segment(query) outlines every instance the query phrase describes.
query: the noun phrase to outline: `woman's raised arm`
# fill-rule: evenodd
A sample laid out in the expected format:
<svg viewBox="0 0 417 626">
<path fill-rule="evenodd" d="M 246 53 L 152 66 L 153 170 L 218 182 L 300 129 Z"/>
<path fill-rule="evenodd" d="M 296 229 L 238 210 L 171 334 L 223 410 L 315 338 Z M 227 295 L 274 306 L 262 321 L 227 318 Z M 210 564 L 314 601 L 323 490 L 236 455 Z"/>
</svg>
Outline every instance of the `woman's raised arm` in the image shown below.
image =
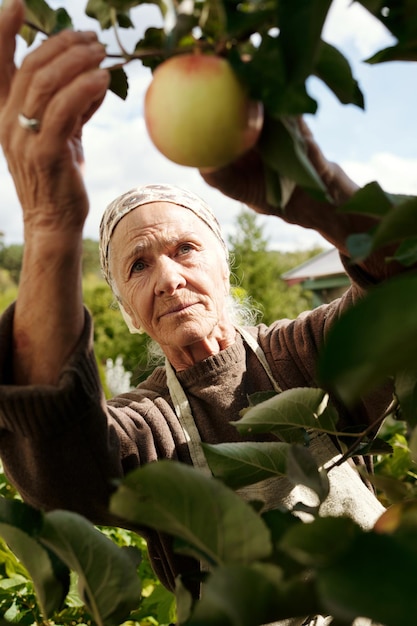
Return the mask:
<svg viewBox="0 0 417 626">
<path fill-rule="evenodd" d="M 56 384 L 61 367 L 79 339 L 84 323 L 81 284 L 82 233 L 89 206 L 81 169 L 83 160 L 81 137 L 83 126 L 103 101 L 109 82 L 108 71 L 98 68 L 106 53 L 93 32 L 65 31 L 49 38 L 25 57 L 19 69 L 15 65 L 15 40 L 24 18 L 22 0 L 11 0 L 0 11 L 0 141 L 22 206 L 24 225 L 24 255 L 14 322 L 14 382 L 18 384 Z M 39 120 L 39 128 L 25 128 L 25 119 Z"/>
</svg>

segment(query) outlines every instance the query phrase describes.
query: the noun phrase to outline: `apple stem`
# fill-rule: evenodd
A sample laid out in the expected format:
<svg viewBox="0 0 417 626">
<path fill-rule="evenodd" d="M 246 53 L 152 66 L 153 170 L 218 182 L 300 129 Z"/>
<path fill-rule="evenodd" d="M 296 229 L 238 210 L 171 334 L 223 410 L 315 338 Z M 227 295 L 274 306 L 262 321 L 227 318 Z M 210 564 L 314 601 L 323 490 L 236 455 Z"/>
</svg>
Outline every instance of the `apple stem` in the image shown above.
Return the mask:
<svg viewBox="0 0 417 626">
<path fill-rule="evenodd" d="M 120 38 L 119 34 L 117 18 L 117 13 L 115 8 L 112 6 L 110 12 L 112 25 L 115 36 L 116 41 L 119 47 L 121 52 L 121 56 L 127 60 L 131 58 L 131 56 L 126 50 Z"/>
</svg>

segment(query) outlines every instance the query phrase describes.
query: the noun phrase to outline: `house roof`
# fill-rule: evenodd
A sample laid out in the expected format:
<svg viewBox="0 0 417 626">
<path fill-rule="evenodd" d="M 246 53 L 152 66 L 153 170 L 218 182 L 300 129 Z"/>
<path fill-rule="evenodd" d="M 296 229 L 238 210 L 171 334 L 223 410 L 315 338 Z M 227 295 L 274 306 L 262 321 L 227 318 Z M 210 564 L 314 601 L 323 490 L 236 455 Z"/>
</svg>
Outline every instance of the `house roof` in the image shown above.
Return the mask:
<svg viewBox="0 0 417 626">
<path fill-rule="evenodd" d="M 302 264 L 283 274 L 282 277 L 289 285 L 298 283 L 303 281 L 322 277 L 346 275 L 345 269 L 340 259 L 339 253 L 336 248 L 332 248 L 315 256 Z"/>
</svg>

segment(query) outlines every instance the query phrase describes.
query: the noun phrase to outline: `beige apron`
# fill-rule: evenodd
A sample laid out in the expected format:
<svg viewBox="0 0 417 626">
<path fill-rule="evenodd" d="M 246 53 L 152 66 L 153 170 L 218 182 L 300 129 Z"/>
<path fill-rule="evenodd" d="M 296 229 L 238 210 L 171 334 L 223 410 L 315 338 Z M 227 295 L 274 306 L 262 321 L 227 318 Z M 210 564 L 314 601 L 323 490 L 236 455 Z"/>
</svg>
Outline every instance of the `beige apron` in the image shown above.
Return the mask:
<svg viewBox="0 0 417 626">
<path fill-rule="evenodd" d="M 338 467 L 333 465 L 342 456 L 326 433 L 318 433 L 311 437 L 309 449 L 320 468 L 333 467 L 328 474 L 330 489 L 329 495 L 319 509 L 321 517 L 347 515 L 358 523 L 363 529 L 371 529 L 385 508 L 365 485 L 354 468 L 347 461 Z M 238 490 L 239 494 L 246 500 L 260 500 L 264 502 L 264 510 L 269 510 L 280 504 L 291 510 L 296 503 L 301 502 L 309 506 L 316 506 L 318 502 L 316 494 L 303 485 L 294 485 L 285 477 L 274 477 Z M 170 363 L 166 359 L 167 386 L 188 445 L 192 464 L 208 475 L 212 475 L 202 449 L 200 436 L 186 395 L 180 384 Z M 239 326 L 238 331 L 257 357 L 264 368 L 274 388 L 278 393 L 282 391 L 274 378 L 264 353 L 252 335 Z M 293 618 L 277 622 L 268 626 L 326 626 L 332 619 L 328 617 L 318 616 L 306 622 L 304 618 Z M 369 619 L 359 618 L 354 622 L 354 626 L 369 626 L 373 623 Z M 304 513 L 299 515 L 308 520 Z"/>
</svg>

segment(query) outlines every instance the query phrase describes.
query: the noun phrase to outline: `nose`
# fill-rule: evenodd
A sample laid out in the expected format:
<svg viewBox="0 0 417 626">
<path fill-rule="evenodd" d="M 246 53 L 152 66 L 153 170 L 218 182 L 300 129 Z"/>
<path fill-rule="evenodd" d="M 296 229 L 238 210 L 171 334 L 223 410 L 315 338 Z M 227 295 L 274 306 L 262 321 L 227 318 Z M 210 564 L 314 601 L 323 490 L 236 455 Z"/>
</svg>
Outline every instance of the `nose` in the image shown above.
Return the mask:
<svg viewBox="0 0 417 626">
<path fill-rule="evenodd" d="M 181 265 L 179 264 L 173 259 L 167 256 L 159 258 L 155 271 L 156 275 L 155 284 L 155 295 L 161 295 L 165 294 L 172 295 L 179 289 L 186 285 L 186 280 L 181 270 Z"/>
</svg>

